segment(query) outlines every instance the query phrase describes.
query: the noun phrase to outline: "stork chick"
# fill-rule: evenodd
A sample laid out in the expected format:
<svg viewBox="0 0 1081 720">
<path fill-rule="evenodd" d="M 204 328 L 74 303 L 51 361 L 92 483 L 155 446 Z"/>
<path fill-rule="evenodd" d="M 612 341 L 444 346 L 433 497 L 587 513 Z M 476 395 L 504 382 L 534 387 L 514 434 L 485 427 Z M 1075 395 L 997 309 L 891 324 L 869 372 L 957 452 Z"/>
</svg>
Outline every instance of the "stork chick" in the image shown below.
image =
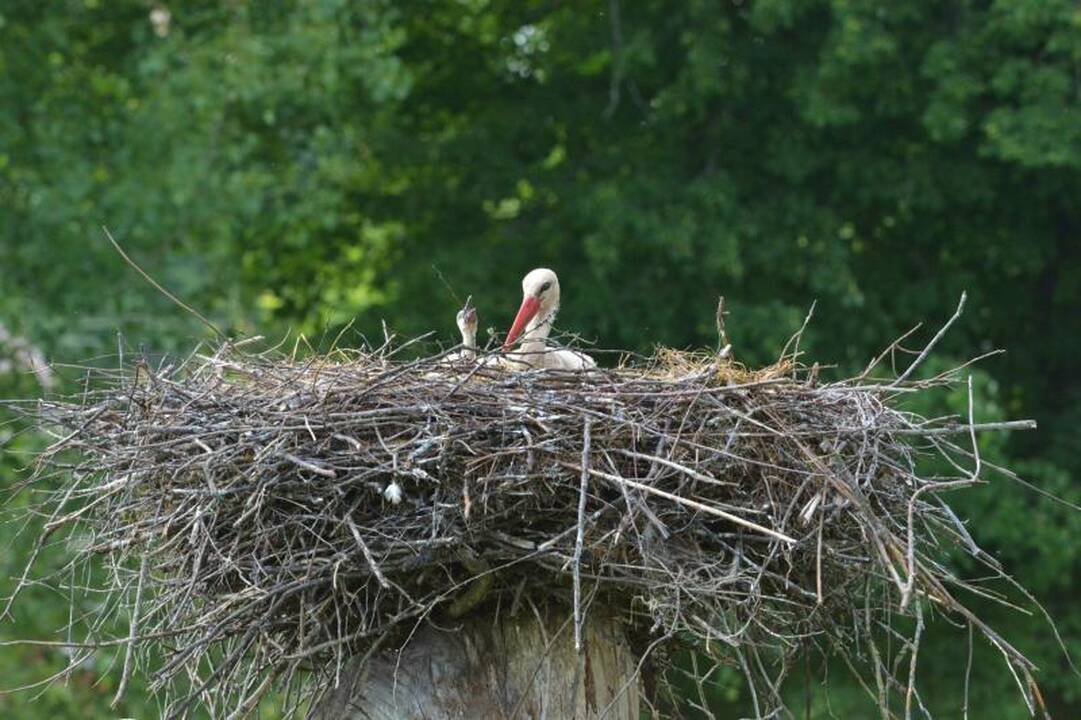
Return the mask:
<svg viewBox="0 0 1081 720">
<path fill-rule="evenodd" d="M 476 338 L 478 323 L 477 309 L 472 305 L 470 296 L 463 307 L 456 313 L 456 323 L 461 334 L 462 341 L 460 348 L 439 356 L 432 369 L 424 373 L 425 378 L 431 380 L 446 380 L 448 374 L 457 375 L 466 372 L 473 373 L 473 367 L 478 361 Z"/>
<path fill-rule="evenodd" d="M 470 296 L 456 316 L 456 322 L 460 332 L 462 340 L 461 349 L 449 354 L 446 358 L 448 362 L 455 362 L 464 361 L 471 362 L 475 361 L 477 352 L 476 339 L 478 324 L 478 317 L 476 309 L 472 304 Z"/>
</svg>

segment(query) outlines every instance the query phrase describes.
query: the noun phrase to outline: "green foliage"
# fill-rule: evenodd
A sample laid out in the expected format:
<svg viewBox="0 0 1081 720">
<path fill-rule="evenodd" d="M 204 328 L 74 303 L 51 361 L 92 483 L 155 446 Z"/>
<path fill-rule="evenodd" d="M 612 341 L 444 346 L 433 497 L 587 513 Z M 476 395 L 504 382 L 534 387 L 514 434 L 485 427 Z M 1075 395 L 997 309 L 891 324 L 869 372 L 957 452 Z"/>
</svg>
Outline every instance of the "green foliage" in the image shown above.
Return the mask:
<svg viewBox="0 0 1081 720">
<path fill-rule="evenodd" d="M 148 272 L 231 332 L 268 334 L 297 329 L 319 343 L 356 318 L 356 333 L 381 338 L 380 319 L 405 335 L 436 329 L 450 341 L 455 305 L 435 269 L 462 295 L 472 293 L 486 325 L 504 329 L 514 312 L 519 277 L 533 265 L 559 269 L 566 299 L 560 325 L 608 347 L 712 345 L 715 296 L 727 295 L 736 354 L 750 363 L 771 359 L 817 298 L 817 313 L 803 342 L 810 359 L 852 370 L 916 321 L 946 318 L 963 288 L 970 292 L 969 312 L 941 349 L 947 359 L 1004 346 L 1010 353 L 985 362 L 977 382 L 979 418 L 1036 416 L 1042 430 L 1024 437 L 986 439 L 985 458 L 1017 468 L 1026 479 L 1075 503 L 1081 501 L 1081 393 L 1076 378 L 1081 297 L 1081 110 L 1078 103 L 1081 12 L 1072 0 L 1019 0 L 887 3 L 881 0 L 635 1 L 564 3 L 548 0 L 192 2 L 159 5 L 141 0 L 7 0 L 0 12 L 0 318 L 66 362 L 116 352 L 116 332 L 153 352 L 187 349 L 206 329 L 140 281 L 102 239 L 103 222 Z M 1081 654 L 1081 615 L 1073 603 L 1081 554 L 1079 514 L 1000 478 L 957 499 L 976 536 L 1045 602 L 1077 654 Z M 1081 712 L 1079 688 L 1042 620 L 1003 613 L 1009 636 L 1035 655 L 1060 716 Z M 922 669 L 946 714 L 955 710 L 965 640 L 944 632 Z M 1014 706 L 1009 679 L 989 660 L 978 667 L 973 715 L 1000 717 Z M 111 716 L 93 692 L 74 683 L 47 691 L 40 716 Z M 16 682 L 39 678 L 56 658 L 23 650 L 4 650 L 0 664 Z M 41 595 L 40 625 L 5 626 L 3 633 L 45 636 L 65 611 L 63 599 Z M 834 672 L 834 701 L 865 715 L 867 707 Z M 8 576 L 30 546 L 19 536 L 8 555 Z M 9 485 L 22 455 L 7 454 L 2 473 Z M 966 399 L 945 398 L 943 410 L 964 414 Z M 169 6 L 169 21 L 152 23 L 150 12 Z M 139 699 L 126 713 L 154 715 Z"/>
</svg>

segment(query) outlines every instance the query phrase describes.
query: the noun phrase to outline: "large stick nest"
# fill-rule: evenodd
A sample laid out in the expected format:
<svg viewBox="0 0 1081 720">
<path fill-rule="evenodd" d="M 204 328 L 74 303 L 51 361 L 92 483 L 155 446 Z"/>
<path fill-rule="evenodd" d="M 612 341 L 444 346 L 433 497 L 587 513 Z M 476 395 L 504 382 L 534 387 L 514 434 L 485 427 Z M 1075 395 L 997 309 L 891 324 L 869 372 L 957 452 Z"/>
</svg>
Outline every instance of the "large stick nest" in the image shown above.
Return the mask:
<svg viewBox="0 0 1081 720">
<path fill-rule="evenodd" d="M 867 375 L 828 384 L 790 361 L 753 373 L 720 357 L 662 353 L 645 367 L 579 373 L 511 372 L 443 359 L 400 362 L 388 347 L 297 361 L 274 352 L 252 353 L 226 344 L 171 366 L 94 370 L 82 396 L 42 404 L 40 416 L 58 439 L 42 456 L 32 486 L 46 493 L 43 541 L 59 532 L 71 551 L 71 563 L 42 581 L 64 584 L 75 566 L 102 555 L 107 572 L 85 576 L 104 609 L 87 630 L 86 647 L 110 643 L 122 647 L 124 680 L 143 660 L 164 655 L 150 665 L 170 716 L 184 716 L 200 703 L 215 716 L 247 713 L 269 689 L 288 687 L 325 692 L 351 658 L 400 646 L 422 622 L 452 624 L 457 617 L 542 596 L 574 609 L 578 631 L 590 597 L 622 618 L 630 634 L 655 650 L 697 649 L 741 668 L 754 688 L 757 713 L 765 717 L 785 704 L 778 689 L 792 659 L 809 646 L 848 663 L 887 714 L 921 701 L 912 670 L 926 614 L 938 611 L 972 627 L 1002 652 L 1031 710 L 1042 708 L 1030 663 L 956 598 L 958 588 L 976 589 L 952 574 L 946 557 L 959 551 L 1001 574 L 937 493 L 978 482 L 979 459 L 971 416 L 930 421 L 898 409 L 900 398 L 959 381 L 955 374 L 917 382 L 878 381 Z"/>
</svg>

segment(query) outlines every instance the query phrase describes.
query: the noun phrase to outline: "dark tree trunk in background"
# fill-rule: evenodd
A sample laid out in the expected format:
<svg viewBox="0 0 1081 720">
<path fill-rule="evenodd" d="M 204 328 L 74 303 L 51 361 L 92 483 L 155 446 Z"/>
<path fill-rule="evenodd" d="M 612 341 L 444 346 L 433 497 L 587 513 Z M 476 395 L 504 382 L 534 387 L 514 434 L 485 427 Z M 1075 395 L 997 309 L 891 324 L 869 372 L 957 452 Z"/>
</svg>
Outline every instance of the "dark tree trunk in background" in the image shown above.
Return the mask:
<svg viewBox="0 0 1081 720">
<path fill-rule="evenodd" d="M 527 610 L 512 618 L 472 617 L 442 629 L 427 626 L 418 631 L 399 658 L 398 652 L 387 652 L 373 659 L 367 668 L 348 667 L 340 686 L 320 707 L 316 715 L 321 720 L 485 720 L 595 720 L 639 720 L 639 689 L 635 673 L 637 661 L 619 625 L 604 616 L 590 613 L 583 627 L 583 653 L 575 652 L 573 622 L 565 611 L 541 617 Z"/>
</svg>

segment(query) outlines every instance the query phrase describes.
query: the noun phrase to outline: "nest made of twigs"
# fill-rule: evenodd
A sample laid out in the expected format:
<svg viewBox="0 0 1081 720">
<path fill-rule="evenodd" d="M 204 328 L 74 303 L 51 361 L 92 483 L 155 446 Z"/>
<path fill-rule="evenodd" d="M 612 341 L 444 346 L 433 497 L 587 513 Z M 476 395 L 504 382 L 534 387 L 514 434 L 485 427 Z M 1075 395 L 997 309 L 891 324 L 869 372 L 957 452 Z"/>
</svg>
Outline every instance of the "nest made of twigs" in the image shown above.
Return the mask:
<svg viewBox="0 0 1081 720">
<path fill-rule="evenodd" d="M 40 509 L 47 517 L 46 533 L 65 532 L 74 564 L 104 554 L 109 574 L 95 585 L 109 608 L 88 629 L 88 643 L 123 642 L 125 676 L 150 649 L 165 653 L 153 674 L 174 717 L 212 696 L 215 714 L 252 709 L 262 692 L 298 684 L 318 695 L 346 660 L 405 639 L 418 623 L 481 611 L 498 596 L 540 592 L 573 606 L 581 624 L 580 590 L 585 584 L 632 629 L 664 648 L 695 648 L 732 661 L 756 685 L 760 716 L 784 704 L 776 689 L 792 655 L 809 643 L 845 658 L 855 671 L 888 678 L 885 694 L 913 698 L 912 677 L 875 651 L 880 623 L 899 613 L 916 619 L 909 647 L 916 652 L 925 612 L 945 612 L 971 625 L 1002 651 L 1031 709 L 1041 705 L 1029 662 L 957 600 L 947 587 L 964 586 L 943 560 L 958 549 L 999 572 L 935 492 L 977 482 L 971 417 L 929 421 L 897 409 L 898 396 L 951 384 L 957 376 L 893 383 L 862 377 L 824 384 L 789 360 L 754 373 L 717 356 L 664 352 L 642 369 L 506 372 L 474 362 L 427 359 L 400 363 L 389 348 L 298 361 L 273 353 L 251 353 L 226 344 L 172 366 L 95 370 L 83 396 L 41 405 L 40 418 L 58 438 L 41 457 L 34 484 L 53 488 Z M 927 458 L 945 459 L 956 477 L 920 475 Z"/>
</svg>

